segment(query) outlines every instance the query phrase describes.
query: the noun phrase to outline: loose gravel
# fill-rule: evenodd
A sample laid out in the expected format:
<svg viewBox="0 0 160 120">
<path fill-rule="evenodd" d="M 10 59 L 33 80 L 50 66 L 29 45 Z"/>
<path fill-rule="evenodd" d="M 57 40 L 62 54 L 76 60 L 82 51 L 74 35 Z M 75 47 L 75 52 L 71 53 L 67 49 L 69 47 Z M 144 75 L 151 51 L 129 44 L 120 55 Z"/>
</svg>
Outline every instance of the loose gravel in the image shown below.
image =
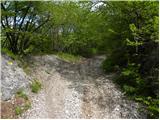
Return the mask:
<svg viewBox="0 0 160 120">
<path fill-rule="evenodd" d="M 30 58 L 32 72 L 32 76 L 42 81 L 43 89 L 37 94 L 30 93 L 32 101 L 32 107 L 19 118 L 26 118 L 30 119 L 31 118 L 55 118 L 59 119 L 85 118 L 90 119 L 88 118 L 110 119 L 114 118 L 119 119 L 128 118 L 128 119 L 132 118 L 136 119 L 137 118 L 146 118 L 146 114 L 143 112 L 139 113 L 138 109 L 140 105 L 134 101 L 128 100 L 121 90 L 112 82 L 112 75 L 105 75 L 100 68 L 100 64 L 105 58 L 102 56 L 98 56 L 94 58 L 90 59 L 86 59 L 80 62 L 75 64 L 66 62 L 53 55 L 47 55 L 43 56 L 37 56 Z"/>
</svg>

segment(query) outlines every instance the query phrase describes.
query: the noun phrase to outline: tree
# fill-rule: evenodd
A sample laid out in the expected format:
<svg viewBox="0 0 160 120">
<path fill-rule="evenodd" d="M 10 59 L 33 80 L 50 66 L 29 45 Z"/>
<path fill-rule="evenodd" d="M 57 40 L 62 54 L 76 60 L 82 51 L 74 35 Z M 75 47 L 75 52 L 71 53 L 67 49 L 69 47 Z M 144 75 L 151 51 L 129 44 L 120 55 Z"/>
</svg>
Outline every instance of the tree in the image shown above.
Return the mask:
<svg viewBox="0 0 160 120">
<path fill-rule="evenodd" d="M 23 53 L 25 49 L 26 49 L 29 47 L 31 38 L 32 37 L 32 33 L 36 33 L 43 25 L 47 23 L 50 17 L 49 13 L 47 12 L 42 11 L 43 9 L 42 5 L 45 3 L 37 2 L 28 1 L 30 2 L 20 1 L 13 1 L 15 2 L 8 1 L 4 1 L 6 2 L 1 2 L 2 17 L 1 21 L 2 27 L 2 32 L 6 34 L 6 40 L 2 42 L 4 42 L 4 46 L 8 47 L 14 54 Z"/>
<path fill-rule="evenodd" d="M 110 55 L 104 63 L 104 68 L 108 71 L 112 70 L 117 71 L 119 76 L 116 81 L 121 85 L 123 90 L 129 94 L 136 96 L 140 95 L 144 97 L 152 97 L 152 102 L 147 105 L 152 108 L 151 112 L 150 117 L 156 118 L 158 115 L 158 106 L 157 102 L 158 96 L 158 66 L 159 68 L 158 49 L 159 46 L 158 41 L 158 17 L 159 19 L 158 10 L 158 1 L 136 1 L 118 2 L 108 1 L 110 2 L 105 2 L 106 6 L 104 6 L 100 9 L 105 17 L 107 23 L 106 27 L 108 30 L 106 37 L 106 46 L 111 43 L 110 51 L 111 49 Z"/>
</svg>

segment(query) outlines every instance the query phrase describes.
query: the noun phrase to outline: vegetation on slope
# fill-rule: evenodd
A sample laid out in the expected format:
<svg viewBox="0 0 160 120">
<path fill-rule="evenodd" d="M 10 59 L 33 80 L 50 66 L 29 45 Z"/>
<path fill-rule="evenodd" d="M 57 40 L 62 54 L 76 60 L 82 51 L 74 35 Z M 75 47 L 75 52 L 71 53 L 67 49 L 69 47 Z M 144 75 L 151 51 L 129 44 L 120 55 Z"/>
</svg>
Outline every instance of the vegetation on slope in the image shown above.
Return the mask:
<svg viewBox="0 0 160 120">
<path fill-rule="evenodd" d="M 58 56 L 62 58 L 74 62 L 80 59 L 77 56 L 91 57 L 97 54 L 107 54 L 107 58 L 103 63 L 103 67 L 106 72 L 116 72 L 118 77 L 115 80 L 128 95 L 133 97 L 134 99 L 147 105 L 147 109 L 150 111 L 149 118 L 158 118 L 159 110 L 158 112 L 159 86 L 158 76 L 159 70 L 158 50 L 159 46 L 158 29 L 159 22 L 158 21 L 159 17 L 158 10 L 158 1 L 129 1 L 119 2 L 109 1 L 97 2 L 99 1 L 91 2 L 92 1 L 85 2 L 79 1 L 75 2 L 63 1 L 44 1 L 2 1 L 1 6 L 2 16 L 1 20 L 2 28 L 2 37 L 1 41 L 2 45 L 2 50 L 9 51 L 10 56 L 16 59 L 15 56 L 19 55 L 19 56 L 31 54 L 48 53 L 46 54 L 58 52 Z"/>
</svg>

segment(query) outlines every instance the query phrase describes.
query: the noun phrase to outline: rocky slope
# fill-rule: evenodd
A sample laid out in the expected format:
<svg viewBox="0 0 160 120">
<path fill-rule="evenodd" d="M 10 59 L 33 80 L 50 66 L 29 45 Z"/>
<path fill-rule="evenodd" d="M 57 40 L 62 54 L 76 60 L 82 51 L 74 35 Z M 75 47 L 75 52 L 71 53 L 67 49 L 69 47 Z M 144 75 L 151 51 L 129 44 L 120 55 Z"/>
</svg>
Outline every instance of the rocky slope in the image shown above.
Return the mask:
<svg viewBox="0 0 160 120">
<path fill-rule="evenodd" d="M 1 58 L 1 99 L 4 100 L 8 100 L 12 98 L 19 89 L 23 88 L 25 90 L 28 88 L 29 84 L 30 77 L 26 75 L 26 74 L 23 70 L 23 69 L 18 66 L 17 62 L 12 59 L 8 56 L 6 54 L 2 53 Z"/>
</svg>

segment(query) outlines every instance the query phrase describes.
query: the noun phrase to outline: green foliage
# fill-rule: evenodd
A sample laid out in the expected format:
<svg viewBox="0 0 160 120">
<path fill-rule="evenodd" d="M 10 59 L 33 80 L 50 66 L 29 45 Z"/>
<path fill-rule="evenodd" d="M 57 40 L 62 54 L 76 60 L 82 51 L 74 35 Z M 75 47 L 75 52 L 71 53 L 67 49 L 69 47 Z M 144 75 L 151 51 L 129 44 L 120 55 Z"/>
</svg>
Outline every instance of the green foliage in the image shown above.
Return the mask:
<svg viewBox="0 0 160 120">
<path fill-rule="evenodd" d="M 36 93 L 40 92 L 39 91 L 42 87 L 41 83 L 37 80 L 34 80 L 31 85 L 31 88 L 32 92 Z"/>
<path fill-rule="evenodd" d="M 24 50 L 24 54 L 29 54 L 33 52 L 34 47 L 35 46 L 31 45 L 26 49 Z"/>
<path fill-rule="evenodd" d="M 22 113 L 23 111 L 21 107 L 17 106 L 15 109 L 16 116 L 17 115 L 23 114 Z"/>
<path fill-rule="evenodd" d="M 131 86 L 125 85 L 123 85 L 123 89 L 127 94 L 131 95 L 135 93 L 136 92 L 136 88 Z"/>
<path fill-rule="evenodd" d="M 150 97 L 148 97 L 139 96 L 135 98 L 135 100 L 142 103 L 146 105 L 148 111 L 149 111 L 148 116 L 149 118 L 153 118 L 156 119 L 160 117 L 158 117 L 159 115 L 159 100 L 157 99 L 155 99 L 149 96 Z"/>
<path fill-rule="evenodd" d="M 50 53 L 54 51 L 61 52 L 66 52 L 72 54 L 78 54 L 86 57 L 95 55 L 103 45 L 103 35 L 102 28 L 104 21 L 103 17 L 98 10 L 94 12 L 90 11 L 93 3 L 89 2 L 74 2 L 68 1 L 54 2 L 48 1 L 44 2 L 38 1 L 40 2 L 16 1 L 12 2 L 8 1 L 9 2 L 2 2 L 3 7 L 1 8 L 2 14 L 3 27 L 2 31 L 5 37 L 2 41 L 4 45 L 4 47 L 10 49 L 13 53 L 18 54 L 30 54 L 35 53 L 33 54 L 44 53 Z M 13 19 L 13 24 L 8 25 L 5 21 L 6 17 L 9 17 Z M 18 21 L 18 17 L 22 19 L 21 21 Z M 24 7 L 24 10 L 20 9 Z"/>
<path fill-rule="evenodd" d="M 126 67 L 121 70 L 121 75 L 120 73 L 119 77 L 116 78 L 116 82 L 120 84 L 122 87 L 122 89 L 127 93 L 125 94 L 131 95 L 136 94 L 140 94 L 144 92 L 144 81 L 141 77 L 138 70 L 140 66 L 136 66 L 135 63 L 129 63 L 127 67 Z"/>
<path fill-rule="evenodd" d="M 102 67 L 103 68 L 105 72 L 113 72 L 114 70 L 114 65 L 112 61 L 113 60 L 107 59 L 104 61 L 103 60 Z"/>
<path fill-rule="evenodd" d="M 31 108 L 31 102 L 27 102 L 26 104 L 25 102 L 24 110 L 29 110 L 27 109 Z"/>
<path fill-rule="evenodd" d="M 62 59 L 69 62 L 79 62 L 81 58 L 80 56 L 76 56 L 71 54 L 59 52 L 56 54 Z"/>
<path fill-rule="evenodd" d="M 24 72 L 28 75 L 30 75 L 31 71 L 31 70 L 28 63 L 26 63 L 28 62 L 24 60 L 24 59 L 22 59 L 19 64 L 20 66 L 21 67 L 22 67 Z"/>
<path fill-rule="evenodd" d="M 141 75 L 140 75 L 138 70 L 140 66 L 138 66 L 134 63 L 129 63 L 127 67 L 126 67 L 121 70 L 121 74 L 120 74 L 118 78 L 117 76 L 116 82 L 120 84 L 125 92 L 128 94 L 140 94 L 144 92 L 144 81 L 141 77 Z"/>
<path fill-rule="evenodd" d="M 136 46 L 143 45 L 143 42 L 133 41 L 135 42 L 128 40 L 130 39 L 126 39 L 126 44 L 130 46 Z"/>
<path fill-rule="evenodd" d="M 31 1 L 33 2 L 25 1 L 3 1 L 2 3 L 1 1 L 2 19 L 2 32 L 6 37 L 6 39 L 2 41 L 3 46 L 1 47 L 7 48 L 15 54 L 25 54 L 31 51 L 30 45 L 31 45 L 33 38 L 34 38 L 38 35 L 35 35 L 40 29 L 43 25 L 47 23 L 49 19 L 49 13 L 45 11 L 45 4 L 46 6 L 47 2 L 37 2 Z"/>
<path fill-rule="evenodd" d="M 23 67 L 23 71 L 28 75 L 32 72 L 31 71 L 29 67 L 27 66 L 28 67 Z"/>
<path fill-rule="evenodd" d="M 28 97 L 24 91 L 23 89 L 19 89 L 16 94 L 16 99 L 15 97 L 16 101 L 22 100 L 19 98 L 23 98 L 25 100 L 21 102 L 23 103 L 21 103 L 16 106 L 15 107 L 15 111 L 16 115 L 21 115 L 24 111 L 29 109 L 31 106 L 31 102 L 30 102 Z"/>
<path fill-rule="evenodd" d="M 156 107 L 153 105 L 155 100 L 158 95 L 158 67 L 159 63 L 158 56 L 158 17 L 159 19 L 158 10 L 158 1 L 136 1 L 118 2 L 111 1 L 105 2 L 106 6 L 102 8 L 103 14 L 106 19 L 108 32 L 105 37 L 106 41 L 104 42 L 106 46 L 110 46 L 110 56 L 104 61 L 103 68 L 107 71 L 111 71 L 115 66 L 119 67 L 117 74 L 116 82 L 117 82 L 128 95 L 135 95 L 144 96 L 145 100 L 141 98 L 136 99 L 139 101 L 143 101 L 142 103 L 148 106 L 148 109 L 150 113 L 149 118 L 158 118 L 159 113 L 157 110 L 158 102 Z M 150 101 L 146 100 L 146 96 L 151 96 L 152 100 Z"/>
<path fill-rule="evenodd" d="M 19 57 L 12 52 L 6 48 L 2 48 L 1 50 L 3 54 L 4 53 L 8 55 L 8 56 L 15 60 L 19 59 L 17 58 Z"/>
<path fill-rule="evenodd" d="M 134 24 L 130 24 L 129 26 L 131 31 L 134 32 L 137 30 L 136 26 Z"/>
<path fill-rule="evenodd" d="M 25 99 L 26 100 L 28 100 L 28 97 L 25 93 L 23 89 L 20 89 L 19 92 L 18 90 L 16 95 L 19 97 L 21 97 Z"/>
<path fill-rule="evenodd" d="M 150 119 L 151 118 L 155 118 L 158 119 L 159 117 L 158 118 L 159 114 L 159 108 L 156 106 L 149 106 L 148 109 L 150 113 L 149 114 Z"/>
<path fill-rule="evenodd" d="M 98 2 L 82 1 L 75 2 L 69 1 L 40 1 L 36 2 L 24 1 L 5 1 L 1 3 L 2 19 L 2 48 L 8 48 L 6 49 L 1 49 L 14 59 L 17 59 L 15 55 L 11 53 L 27 55 L 30 54 L 34 55 L 41 54 L 51 54 L 58 52 L 58 56 L 66 61 L 77 62 L 81 59 L 79 56 L 90 57 L 100 53 L 107 53 L 107 58 L 102 65 L 103 69 L 107 72 L 116 72 L 118 75 L 116 81 L 127 94 L 130 95 L 151 96 L 154 100 L 158 96 L 159 86 L 159 80 L 158 76 L 159 72 L 159 32 L 158 28 L 159 24 L 159 1 L 123 1 L 119 2 L 111 1 L 98 1 Z M 156 119 L 158 115 L 154 106 L 150 106 L 149 109 L 153 115 L 150 116 Z M 32 87 L 35 92 L 40 88 L 36 81 Z M 93 6 L 100 2 L 103 4 L 93 9 Z M 154 103 L 154 101 L 149 102 L 142 102 L 147 105 Z M 24 70 L 28 73 L 28 68 L 24 66 Z M 7 19 L 13 20 L 8 22 Z M 18 18 L 22 19 L 19 22 Z M 12 62 L 8 63 L 12 65 Z"/>
</svg>

